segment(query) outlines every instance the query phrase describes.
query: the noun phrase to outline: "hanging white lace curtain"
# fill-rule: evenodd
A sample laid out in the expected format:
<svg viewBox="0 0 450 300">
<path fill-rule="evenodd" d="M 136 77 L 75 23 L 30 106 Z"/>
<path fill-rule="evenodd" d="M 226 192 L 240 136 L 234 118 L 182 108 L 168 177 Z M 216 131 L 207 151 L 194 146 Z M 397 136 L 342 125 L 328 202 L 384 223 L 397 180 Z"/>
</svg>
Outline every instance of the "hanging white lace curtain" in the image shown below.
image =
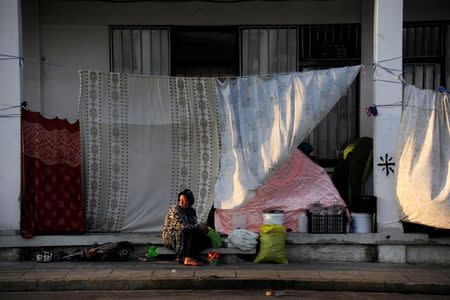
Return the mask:
<svg viewBox="0 0 450 300">
<path fill-rule="evenodd" d="M 440 228 L 450 229 L 450 110 L 449 97 L 431 90 L 423 90 L 408 84 L 404 92 L 404 109 L 401 120 L 397 150 L 398 168 L 396 179 L 396 193 L 399 204 L 401 220 L 407 221 Z"/>
<path fill-rule="evenodd" d="M 84 194 L 88 227 L 89 231 L 160 231 L 169 205 L 175 203 L 178 192 L 189 187 L 194 193 L 196 198 L 195 205 L 200 222 L 205 222 L 214 199 L 214 185 L 217 179 L 219 158 L 219 148 L 217 112 L 217 97 L 214 79 L 196 78 L 155 77 L 116 73 L 107 73 L 84 71 L 80 73 L 81 86 L 80 103 L 80 120 L 82 139 Z"/>
</svg>

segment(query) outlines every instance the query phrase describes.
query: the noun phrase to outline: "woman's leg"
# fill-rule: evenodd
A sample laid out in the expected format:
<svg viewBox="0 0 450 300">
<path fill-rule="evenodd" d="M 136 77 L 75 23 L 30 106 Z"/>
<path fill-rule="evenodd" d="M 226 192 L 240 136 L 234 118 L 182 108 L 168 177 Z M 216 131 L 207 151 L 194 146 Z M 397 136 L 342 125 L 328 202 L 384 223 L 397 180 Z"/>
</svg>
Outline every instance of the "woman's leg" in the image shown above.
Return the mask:
<svg viewBox="0 0 450 300">
<path fill-rule="evenodd" d="M 195 229 L 192 234 L 192 246 L 191 250 L 194 254 L 198 254 L 204 250 L 212 247 L 212 243 L 210 238 L 207 236 L 206 232 L 198 229 Z"/>
<path fill-rule="evenodd" d="M 194 258 L 198 253 L 206 249 L 211 247 L 211 242 L 209 238 L 202 230 L 195 229 L 185 231 L 185 242 L 184 247 L 185 251 L 184 252 L 185 257 L 184 264 L 199 264 Z"/>
</svg>

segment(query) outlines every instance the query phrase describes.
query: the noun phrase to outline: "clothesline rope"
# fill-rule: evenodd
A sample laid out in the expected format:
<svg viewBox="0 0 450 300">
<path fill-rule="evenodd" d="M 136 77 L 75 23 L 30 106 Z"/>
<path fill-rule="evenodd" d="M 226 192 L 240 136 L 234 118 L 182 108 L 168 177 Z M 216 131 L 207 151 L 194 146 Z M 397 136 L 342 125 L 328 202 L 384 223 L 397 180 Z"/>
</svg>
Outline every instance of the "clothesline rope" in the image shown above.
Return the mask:
<svg viewBox="0 0 450 300">
<path fill-rule="evenodd" d="M 398 81 L 390 80 L 386 79 L 374 78 L 373 81 L 377 81 L 401 84 L 409 85 L 404 79 L 403 76 L 404 70 L 395 69 L 384 66 L 380 63 L 382 63 L 404 58 L 400 56 L 396 57 L 377 61 L 378 62 L 373 62 L 373 72 L 375 76 L 377 68 L 381 68 L 398 79 Z M 78 72 L 82 69 L 90 66 L 86 66 L 80 67 L 80 66 L 64 64 L 39 60 L 34 58 L 24 57 L 2 53 L 0 53 L 0 60 L 7 60 L 18 59 L 22 62 L 24 61 L 28 61 L 59 68 L 63 68 L 77 71 Z M 239 78 L 259 77 L 263 78 L 266 77 L 270 77 L 280 75 L 287 75 L 291 73 L 298 73 L 296 72 L 292 72 L 288 73 L 273 73 L 253 75 L 247 75 L 239 76 L 233 75 L 211 76 L 201 76 L 204 78 L 213 78 L 224 79 L 228 78 L 231 79 L 241 77 Z M 157 75 L 153 75 L 131 74 L 134 76 L 141 77 L 146 77 L 150 76 L 160 78 L 174 77 L 172 76 Z M 393 103 L 395 104 L 379 105 L 375 105 L 378 107 L 400 106 L 407 107 L 411 107 L 413 106 L 408 106 L 400 104 Z M 5 108 L 0 108 L 0 111 L 17 107 L 21 107 L 21 105 L 16 105 L 12 106 L 9 106 Z M 434 108 L 413 107 L 426 110 L 437 110 Z M 361 69 L 365 71 L 364 65 L 361 65 Z M 189 78 L 191 77 L 180 76 L 180 78 Z M 399 74 L 394 73 L 399 71 Z"/>
<path fill-rule="evenodd" d="M 401 59 L 404 57 L 402 56 L 398 56 L 400 57 L 396 57 L 382 60 L 379 60 L 376 62 L 381 63 L 391 61 L 399 59 Z"/>
<path fill-rule="evenodd" d="M 428 111 L 439 111 L 445 112 L 449 111 L 446 109 L 428 108 L 418 106 L 408 105 L 403 105 L 404 106 L 402 107 L 415 108 Z M 401 105 L 403 104 L 389 104 L 385 105 L 374 105 L 378 108 L 379 107 L 398 107 L 403 106 Z"/>
<path fill-rule="evenodd" d="M 86 65 L 84 66 L 60 63 L 32 58 L 28 57 L 23 57 L 12 55 L 0 53 L 0 61 L 3 60 L 19 59 L 21 61 L 38 63 L 44 65 L 74 71 L 78 73 L 80 70 L 97 71 L 103 72 L 110 73 L 110 71 L 102 70 L 97 70 L 98 67 Z M 215 76 L 192 76 L 198 78 L 210 78 L 225 79 L 246 78 L 255 77 L 264 78 L 277 76 L 282 75 L 288 75 L 294 73 L 300 73 L 303 71 L 296 71 L 292 72 L 288 72 L 270 73 L 265 74 L 245 75 L 226 74 Z M 149 76 L 157 78 L 169 78 L 173 77 L 182 78 L 193 78 L 188 76 L 180 76 L 160 75 L 156 75 L 132 74 L 129 75 L 140 77 L 149 77 Z"/>
<path fill-rule="evenodd" d="M 58 68 L 69 69 L 78 72 L 83 69 L 96 69 L 96 67 L 90 66 L 80 66 L 68 64 L 64 64 L 55 62 L 49 62 L 44 60 L 40 60 L 33 58 L 14 55 L 4 53 L 0 53 L 0 61 L 5 60 L 18 59 L 23 66 L 24 61 L 28 61 L 37 63 Z M 376 61 L 378 62 L 373 61 L 373 72 L 376 76 L 376 69 L 380 68 L 384 70 L 392 75 L 397 78 L 401 82 L 386 79 L 374 78 L 374 81 L 379 81 L 393 83 L 402 83 L 406 85 L 408 84 L 403 77 L 405 71 L 397 69 L 391 68 L 381 65 L 381 63 L 395 60 L 404 58 L 401 56 L 397 57 Z M 286 73 L 273 73 L 250 75 L 240 75 L 242 76 L 234 75 L 208 76 L 197 76 L 203 78 L 232 79 L 240 77 L 241 78 L 257 77 L 264 78 L 276 76 L 281 75 L 287 75 L 291 73 L 298 73 L 296 72 L 290 72 Z M 173 76 L 159 75 L 151 75 L 133 74 L 133 76 L 140 76 L 145 77 L 150 76 L 160 78 L 174 77 Z M 361 67 L 362 71 L 365 72 L 365 68 L 363 64 Z M 178 76 L 181 78 L 191 78 L 184 76 Z M 399 72 L 399 74 L 395 74 L 394 72 Z M 109 72 L 108 70 L 103 72 Z"/>
<path fill-rule="evenodd" d="M 8 106 L 1 108 L 0 107 L 0 111 L 9 110 L 9 109 L 18 108 L 22 107 L 22 105 L 11 105 L 9 106 L 8 104 Z"/>
<path fill-rule="evenodd" d="M 1 115 L 0 113 L 0 118 L 12 118 L 19 117 L 22 115 L 20 114 L 7 114 Z"/>
<path fill-rule="evenodd" d="M 373 63 L 374 67 L 374 81 L 383 81 L 388 82 L 397 83 L 399 82 L 376 78 L 377 72 L 377 68 L 380 68 L 384 70 L 395 77 L 401 83 L 408 85 L 408 84 L 403 77 L 403 75 L 404 71 L 396 69 L 386 67 L 380 64 L 380 62 L 376 63 L 376 62 Z M 393 73 L 395 72 L 399 72 L 399 74 Z"/>
</svg>

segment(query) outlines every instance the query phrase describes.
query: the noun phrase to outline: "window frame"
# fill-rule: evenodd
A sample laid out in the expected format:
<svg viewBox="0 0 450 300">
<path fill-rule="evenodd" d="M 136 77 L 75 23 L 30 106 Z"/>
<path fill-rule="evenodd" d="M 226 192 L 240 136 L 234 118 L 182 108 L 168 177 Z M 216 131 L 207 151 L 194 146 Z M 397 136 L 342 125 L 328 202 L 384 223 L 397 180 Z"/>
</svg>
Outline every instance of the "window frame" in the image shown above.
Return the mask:
<svg viewBox="0 0 450 300">
<path fill-rule="evenodd" d="M 447 77 L 450 77 L 448 73 L 449 71 L 450 58 L 446 50 L 450 39 L 448 32 L 450 29 L 450 21 L 409 21 L 403 23 L 402 36 L 402 42 L 403 68 L 404 70 L 406 65 L 417 65 L 436 64 L 440 66 L 440 71 L 439 86 L 445 86 L 450 83 L 450 82 L 447 82 Z M 407 55 L 409 44 L 409 34 L 407 34 L 405 39 L 404 32 L 410 28 L 430 27 L 433 26 L 440 26 L 440 44 L 439 55 Z M 414 43 L 415 45 L 415 51 L 417 51 L 417 30 L 415 34 L 416 39 Z M 413 74 L 413 82 L 409 82 L 409 84 L 414 84 L 415 80 Z M 424 79 L 422 79 L 422 87 L 424 84 Z M 425 38 L 423 44 L 426 44 Z M 424 32 L 422 36 L 426 36 Z"/>
<path fill-rule="evenodd" d="M 344 24 L 305 24 L 300 26 L 299 38 L 299 42 L 301 46 L 299 57 L 299 73 L 305 69 L 315 69 L 336 68 L 361 64 L 361 23 L 346 23 Z M 304 40 L 311 36 L 311 31 L 308 36 L 305 31 L 309 29 L 323 27 L 332 27 L 334 26 L 346 27 L 348 28 L 352 27 L 355 32 L 355 36 L 356 56 L 352 57 L 330 58 L 313 58 L 305 56 L 305 47 L 307 46 L 311 47 L 311 38 L 307 44 Z M 360 115 L 359 113 L 361 100 L 360 99 L 360 74 L 355 79 L 355 107 L 354 129 L 355 139 L 360 138 Z M 328 168 L 334 167 L 339 157 L 335 158 L 325 158 L 317 156 L 313 157 L 318 164 L 323 167 Z M 335 149 L 338 151 L 342 151 L 345 149 Z M 350 138 L 347 143 L 353 142 Z M 309 52 L 313 52 L 310 47 Z"/>
<path fill-rule="evenodd" d="M 114 40 L 113 31 L 115 30 L 167 30 L 168 34 L 168 42 L 169 40 L 168 49 L 168 70 L 170 76 L 172 59 L 171 58 L 171 26 L 164 26 L 142 25 L 108 25 L 109 35 L 109 56 L 110 72 L 114 72 Z M 142 62 L 142 31 L 141 32 L 141 64 Z M 121 31 L 121 35 L 122 43 L 123 45 L 123 32 Z M 131 69 L 133 74 L 133 65 L 131 61 Z M 132 33 L 130 37 L 131 41 L 131 46 L 132 44 Z M 123 50 L 121 60 L 123 64 Z M 121 69 L 123 70 L 123 66 Z M 130 51 L 131 53 L 131 48 Z"/>
</svg>

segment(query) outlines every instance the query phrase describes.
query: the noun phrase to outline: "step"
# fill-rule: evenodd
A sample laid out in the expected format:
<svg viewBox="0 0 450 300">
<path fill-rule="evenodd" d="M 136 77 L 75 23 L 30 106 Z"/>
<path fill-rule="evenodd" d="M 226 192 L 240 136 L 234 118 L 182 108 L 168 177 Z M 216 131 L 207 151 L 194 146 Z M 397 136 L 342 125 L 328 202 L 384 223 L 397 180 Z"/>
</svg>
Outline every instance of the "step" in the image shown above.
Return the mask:
<svg viewBox="0 0 450 300">
<path fill-rule="evenodd" d="M 311 262 L 315 261 L 328 262 L 342 262 L 346 261 L 361 262 L 427 263 L 450 265 L 450 238 L 432 238 L 425 234 L 381 233 L 365 234 L 324 234 L 288 233 L 286 239 L 286 254 L 290 262 Z M 163 248 L 161 233 L 89 233 L 81 235 L 56 235 L 36 236 L 30 239 L 25 239 L 16 233 L 0 234 L 0 261 L 13 261 L 27 257 L 25 254 L 45 248 L 59 248 L 70 253 L 78 249 L 86 248 L 95 243 L 101 244 L 109 242 L 128 241 L 136 246 L 136 252 L 145 253 L 147 247 L 153 245 Z M 223 254 L 255 254 L 253 253 L 243 253 L 237 250 L 227 250 L 223 249 Z M 161 253 L 173 254 L 169 250 L 161 249 Z M 233 255 L 224 255 L 224 257 L 233 257 Z"/>
<path fill-rule="evenodd" d="M 223 255 L 251 255 L 256 254 L 256 249 L 253 249 L 246 251 L 233 247 L 230 247 L 226 248 L 210 248 L 203 251 L 199 254 L 208 254 L 208 252 L 217 252 Z M 175 251 L 164 247 L 158 247 L 158 254 L 161 255 L 175 255 Z"/>
</svg>

